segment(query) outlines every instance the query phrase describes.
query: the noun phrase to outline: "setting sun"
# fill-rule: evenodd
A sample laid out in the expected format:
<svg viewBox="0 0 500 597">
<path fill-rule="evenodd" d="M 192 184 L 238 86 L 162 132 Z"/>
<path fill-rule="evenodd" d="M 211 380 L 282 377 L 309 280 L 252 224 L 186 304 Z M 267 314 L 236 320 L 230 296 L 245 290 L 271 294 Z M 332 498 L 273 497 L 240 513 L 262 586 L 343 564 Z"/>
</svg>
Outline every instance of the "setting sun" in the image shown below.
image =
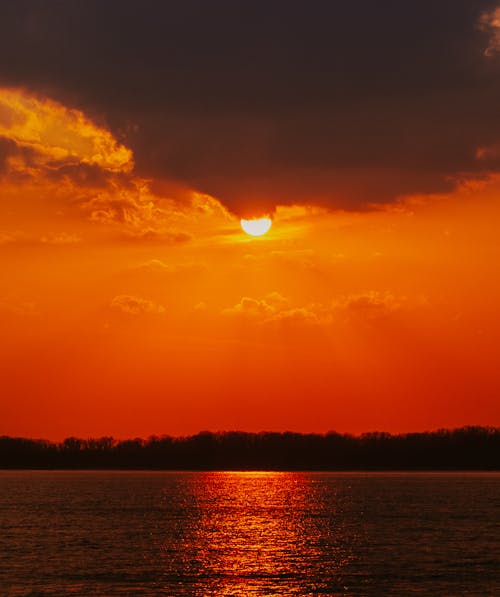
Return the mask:
<svg viewBox="0 0 500 597">
<path fill-rule="evenodd" d="M 272 224 L 272 220 L 266 217 L 264 218 L 254 219 L 250 220 L 242 219 L 240 223 L 242 228 L 244 232 L 252 236 L 261 236 L 267 233 L 270 229 Z"/>
</svg>

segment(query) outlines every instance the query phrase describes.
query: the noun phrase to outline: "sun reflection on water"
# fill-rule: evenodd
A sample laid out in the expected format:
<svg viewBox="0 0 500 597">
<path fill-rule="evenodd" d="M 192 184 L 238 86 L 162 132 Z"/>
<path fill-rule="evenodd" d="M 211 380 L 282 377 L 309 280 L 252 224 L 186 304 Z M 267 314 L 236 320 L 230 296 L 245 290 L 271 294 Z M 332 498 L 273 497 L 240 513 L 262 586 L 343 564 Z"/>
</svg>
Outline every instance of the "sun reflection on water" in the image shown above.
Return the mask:
<svg viewBox="0 0 500 597">
<path fill-rule="evenodd" d="M 303 594 L 306 578 L 318 578 L 317 570 L 324 555 L 322 545 L 328 526 L 319 514 L 314 484 L 306 475 L 299 473 L 255 472 L 219 472 L 203 474 L 197 492 L 197 503 L 200 516 L 192 537 L 201 569 L 210 581 L 212 595 L 249 595 L 254 594 L 293 595 Z M 328 566 L 341 568 L 349 559 L 344 547 L 328 553 Z"/>
</svg>

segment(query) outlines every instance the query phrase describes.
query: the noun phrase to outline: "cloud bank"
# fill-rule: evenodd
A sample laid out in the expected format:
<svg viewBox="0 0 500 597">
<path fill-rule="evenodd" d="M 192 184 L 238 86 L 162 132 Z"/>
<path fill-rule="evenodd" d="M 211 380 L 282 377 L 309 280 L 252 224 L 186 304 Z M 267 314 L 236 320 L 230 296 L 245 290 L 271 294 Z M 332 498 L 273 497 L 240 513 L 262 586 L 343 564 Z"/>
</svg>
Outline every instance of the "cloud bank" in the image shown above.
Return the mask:
<svg viewBox="0 0 500 597">
<path fill-rule="evenodd" d="M 241 214 L 269 209 L 284 203 L 318 203 L 334 209 L 367 209 L 375 203 L 389 203 L 404 195 L 449 191 L 459 178 L 485 176 L 499 166 L 498 162 L 477 159 L 477 148 L 496 146 L 500 140 L 500 125 L 496 116 L 500 95 L 498 51 L 498 3 L 491 0 L 436 0 L 334 2 L 319 0 L 307 8 L 302 1 L 236 2 L 225 0 L 167 3 L 156 0 L 88 0 L 83 3 L 22 0 L 0 5 L 0 84 L 22 87 L 52 97 L 109 126 L 114 135 L 132 149 L 139 177 L 176 180 L 203 193 L 220 198 L 229 209 Z M 85 167 L 73 174 L 92 178 L 96 161 L 115 171 L 130 162 L 128 154 L 108 137 L 86 138 Z"/>
</svg>

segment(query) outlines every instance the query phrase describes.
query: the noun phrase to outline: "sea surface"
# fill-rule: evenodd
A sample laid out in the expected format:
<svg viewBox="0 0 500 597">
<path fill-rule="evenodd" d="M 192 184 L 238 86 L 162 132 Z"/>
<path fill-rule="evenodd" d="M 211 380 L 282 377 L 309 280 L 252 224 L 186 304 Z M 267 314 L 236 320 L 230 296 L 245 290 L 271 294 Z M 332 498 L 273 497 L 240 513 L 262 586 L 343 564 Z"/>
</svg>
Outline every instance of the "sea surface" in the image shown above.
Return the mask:
<svg viewBox="0 0 500 597">
<path fill-rule="evenodd" d="M 500 474 L 464 473 L 409 474 L 403 473 L 145 472 L 0 471 L 0 596 L 124 595 L 137 596 L 281 595 L 378 595 L 500 596 Z"/>
</svg>

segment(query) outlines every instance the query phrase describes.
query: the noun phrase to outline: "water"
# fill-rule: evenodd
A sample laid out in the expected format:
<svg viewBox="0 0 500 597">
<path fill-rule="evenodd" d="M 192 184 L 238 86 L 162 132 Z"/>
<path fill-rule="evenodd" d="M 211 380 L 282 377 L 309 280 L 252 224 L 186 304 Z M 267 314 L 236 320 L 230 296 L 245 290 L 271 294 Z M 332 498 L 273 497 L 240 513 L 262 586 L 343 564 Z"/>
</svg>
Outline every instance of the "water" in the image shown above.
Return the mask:
<svg viewBox="0 0 500 597">
<path fill-rule="evenodd" d="M 95 595 L 102 597 L 120 595 L 140 596 L 279 595 L 444 595 L 500 596 L 500 474 L 379 474 L 111 472 L 36 472 L 0 471 L 0 595 L 16 596 Z"/>
</svg>

